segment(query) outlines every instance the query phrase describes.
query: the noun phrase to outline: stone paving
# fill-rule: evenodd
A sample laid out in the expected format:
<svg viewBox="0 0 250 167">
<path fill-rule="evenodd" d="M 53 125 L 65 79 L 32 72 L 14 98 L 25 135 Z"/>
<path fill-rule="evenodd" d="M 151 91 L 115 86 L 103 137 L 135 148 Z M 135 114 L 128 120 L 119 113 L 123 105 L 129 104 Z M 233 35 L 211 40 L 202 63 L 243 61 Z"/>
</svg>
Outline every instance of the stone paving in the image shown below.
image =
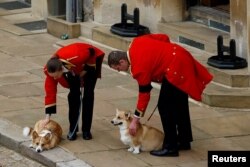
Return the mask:
<svg viewBox="0 0 250 167">
<path fill-rule="evenodd" d="M 95 92 L 95 104 L 92 130 L 93 140 L 86 141 L 81 138 L 81 133 L 78 134 L 78 140 L 70 142 L 65 138 L 68 131 L 67 106 L 67 96 L 68 90 L 59 87 L 58 94 L 58 101 L 57 114 L 51 117 L 59 122 L 63 129 L 63 140 L 58 147 L 52 150 L 43 152 L 39 154 L 27 147 L 30 141 L 22 136 L 22 128 L 25 126 L 33 126 L 36 121 L 44 117 L 44 94 L 43 87 L 44 75 L 42 71 L 43 67 L 47 60 L 60 46 L 79 41 L 92 43 L 100 47 L 107 53 L 111 50 L 102 44 L 98 44 L 92 41 L 81 39 L 75 39 L 63 41 L 46 33 L 39 33 L 25 32 L 25 35 L 17 35 L 23 32 L 17 32 L 7 31 L 6 27 L 12 27 L 6 16 L 4 19 L 0 17 L 0 85 L 0 143 L 10 148 L 47 166 L 88 166 L 103 167 L 116 166 L 125 167 L 129 166 L 134 167 L 145 167 L 149 166 L 156 167 L 203 167 L 207 166 L 207 154 L 208 150 L 250 150 L 250 110 L 238 109 L 214 108 L 195 102 L 190 99 L 190 110 L 194 140 L 191 151 L 181 151 L 179 157 L 171 158 L 162 158 L 150 156 L 148 152 L 143 152 L 138 155 L 134 155 L 127 151 L 126 147 L 121 143 L 118 129 L 110 123 L 115 113 L 115 108 L 134 110 L 137 97 L 137 84 L 127 73 L 119 73 L 112 70 L 104 63 L 103 70 L 102 79 L 98 80 Z M 141 122 L 145 123 L 147 119 L 153 110 L 157 102 L 159 90 L 157 85 L 154 86 L 147 112 Z M 161 129 L 162 129 L 158 112 L 156 111 L 151 120 L 146 123 Z M 20 19 L 27 15 L 19 15 Z M 18 20 L 18 16 L 14 19 Z"/>
<path fill-rule="evenodd" d="M 0 146 L 0 167 L 45 167 L 45 166 L 37 162 L 26 157 L 21 154 L 17 153 L 16 152 L 1 145 Z"/>
</svg>

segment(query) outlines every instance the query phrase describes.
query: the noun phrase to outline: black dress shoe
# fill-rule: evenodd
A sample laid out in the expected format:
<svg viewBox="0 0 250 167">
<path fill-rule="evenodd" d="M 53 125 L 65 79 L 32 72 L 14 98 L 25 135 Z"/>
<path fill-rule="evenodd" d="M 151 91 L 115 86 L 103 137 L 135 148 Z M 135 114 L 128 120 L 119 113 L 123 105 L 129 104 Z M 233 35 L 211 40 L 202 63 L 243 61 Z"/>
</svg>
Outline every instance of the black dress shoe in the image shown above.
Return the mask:
<svg viewBox="0 0 250 167">
<path fill-rule="evenodd" d="M 83 132 L 82 135 L 83 139 L 86 140 L 91 140 L 92 138 L 92 134 L 89 132 Z"/>
<path fill-rule="evenodd" d="M 189 141 L 188 143 L 178 143 L 178 149 L 181 150 L 190 150 L 191 149 L 191 145 Z"/>
<path fill-rule="evenodd" d="M 150 154 L 154 156 L 167 157 L 175 157 L 179 156 L 179 153 L 177 149 L 170 149 L 164 148 L 160 150 L 150 151 Z"/>
<path fill-rule="evenodd" d="M 77 134 L 76 133 L 72 134 L 70 131 L 67 136 L 67 139 L 71 141 L 76 140 L 77 136 Z"/>
</svg>

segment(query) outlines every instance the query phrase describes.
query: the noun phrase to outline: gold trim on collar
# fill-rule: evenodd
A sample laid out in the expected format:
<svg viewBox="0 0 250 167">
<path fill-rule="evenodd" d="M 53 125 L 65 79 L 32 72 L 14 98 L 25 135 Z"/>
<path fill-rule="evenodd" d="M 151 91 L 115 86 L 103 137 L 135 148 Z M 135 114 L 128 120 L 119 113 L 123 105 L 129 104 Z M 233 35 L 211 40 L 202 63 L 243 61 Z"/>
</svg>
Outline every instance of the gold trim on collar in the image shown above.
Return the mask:
<svg viewBox="0 0 250 167">
<path fill-rule="evenodd" d="M 71 63 L 72 62 L 67 61 L 68 59 L 67 60 L 63 59 L 58 59 L 65 64 L 62 65 L 69 70 L 73 67 L 75 67 L 77 66 Z"/>
<path fill-rule="evenodd" d="M 72 57 L 65 60 L 69 61 L 78 57 L 79 56 L 76 56 Z"/>
<path fill-rule="evenodd" d="M 127 58 L 130 64 L 131 64 L 129 51 L 128 49 L 127 54 Z"/>
<path fill-rule="evenodd" d="M 53 104 L 45 105 L 45 108 L 51 107 L 56 105 L 56 103 L 51 103 Z"/>
</svg>

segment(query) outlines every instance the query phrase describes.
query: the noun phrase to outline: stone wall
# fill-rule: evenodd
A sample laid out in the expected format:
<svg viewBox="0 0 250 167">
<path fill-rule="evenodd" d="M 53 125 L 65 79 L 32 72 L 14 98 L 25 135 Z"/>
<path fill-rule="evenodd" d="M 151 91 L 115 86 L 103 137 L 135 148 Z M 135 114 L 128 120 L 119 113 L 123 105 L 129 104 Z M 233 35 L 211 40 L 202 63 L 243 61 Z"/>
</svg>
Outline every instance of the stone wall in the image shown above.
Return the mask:
<svg viewBox="0 0 250 167">
<path fill-rule="evenodd" d="M 182 21 L 185 13 L 185 8 L 184 1 L 182 0 L 174 0 L 176 1 L 170 0 L 94 0 L 94 21 L 104 24 L 111 24 L 117 23 L 121 21 L 121 7 L 122 3 L 126 3 L 127 5 L 128 12 L 129 14 L 133 14 L 133 12 L 134 8 L 138 7 L 140 11 L 140 24 L 149 27 L 151 31 L 157 31 L 157 23 L 161 21 L 165 22 L 178 21 Z"/>
<path fill-rule="evenodd" d="M 128 4 L 127 5 L 128 13 L 133 13 L 133 11 L 136 5 L 135 0 L 94 0 L 93 5 L 94 3 L 94 21 L 99 23 L 106 24 L 112 24 L 117 23 L 121 21 L 121 5 L 124 3 Z"/>
<path fill-rule="evenodd" d="M 98 23 L 111 25 L 117 23 L 121 22 L 121 5 L 126 2 L 127 8 L 129 14 L 133 14 L 134 8 L 138 7 L 140 11 L 140 24 L 149 27 L 152 32 L 157 31 L 157 22 L 166 22 L 179 21 L 183 20 L 185 6 L 183 0 L 174 0 L 176 1 L 170 0 L 84 0 L 84 4 L 83 8 L 84 12 L 84 21 L 94 21 Z M 45 19 L 49 16 L 65 15 L 66 11 L 66 0 L 32 0 L 32 14 L 37 17 L 41 17 Z"/>
<path fill-rule="evenodd" d="M 84 21 L 93 21 L 94 19 L 94 9 L 93 5 L 94 1 L 93 3 L 94 0 L 84 0 L 83 8 L 84 16 Z"/>
<path fill-rule="evenodd" d="M 247 49 L 247 53 L 246 57 L 247 55 L 248 65 L 248 70 L 250 74 L 250 1 L 248 0 L 247 3 L 247 12 L 248 10 L 247 15 L 247 36 L 246 34 L 247 40 L 246 38 L 247 42 L 246 40 L 247 43 L 247 47 L 246 45 Z"/>
<path fill-rule="evenodd" d="M 250 15 L 249 17 L 250 7 L 250 0 L 231 0 L 230 3 L 230 28 L 231 26 L 230 33 L 231 39 L 235 39 L 236 43 L 236 52 L 237 56 L 244 58 L 248 61 L 248 65 L 250 61 L 249 45 L 250 43 L 249 31 Z M 250 67 L 248 67 L 249 69 L 250 72 Z"/>
<path fill-rule="evenodd" d="M 66 0 L 31 0 L 31 5 L 32 15 L 36 17 L 41 17 L 45 19 L 46 20 L 48 16 L 54 16 L 65 15 L 66 11 Z"/>
<path fill-rule="evenodd" d="M 169 0 L 162 0 L 161 5 L 161 22 L 171 22 L 182 21 L 186 19 L 186 4 L 184 0 L 173 0 L 175 1 Z"/>
<path fill-rule="evenodd" d="M 48 15 L 48 5 L 47 0 L 31 0 L 31 5 L 32 15 L 36 17 L 41 17 L 45 19 L 47 19 Z"/>
<path fill-rule="evenodd" d="M 136 6 L 140 9 L 140 24 L 144 25 L 145 26 L 149 27 L 151 32 L 157 31 L 157 24 L 161 19 L 161 11 L 162 13 L 161 6 L 161 0 L 137 0 Z"/>
</svg>

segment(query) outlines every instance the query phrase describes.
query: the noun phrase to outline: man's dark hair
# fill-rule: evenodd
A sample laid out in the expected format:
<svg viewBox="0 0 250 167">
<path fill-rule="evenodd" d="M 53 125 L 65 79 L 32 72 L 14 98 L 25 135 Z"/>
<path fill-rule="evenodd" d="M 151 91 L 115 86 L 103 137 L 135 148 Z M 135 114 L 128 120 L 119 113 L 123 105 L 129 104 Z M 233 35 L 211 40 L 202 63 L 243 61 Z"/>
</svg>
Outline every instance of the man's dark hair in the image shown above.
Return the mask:
<svg viewBox="0 0 250 167">
<path fill-rule="evenodd" d="M 127 53 L 123 51 L 111 51 L 108 56 L 108 64 L 109 66 L 114 65 L 118 65 L 120 60 L 128 60 L 127 55 Z"/>
<path fill-rule="evenodd" d="M 62 70 L 62 62 L 57 58 L 59 57 L 53 57 L 49 59 L 46 65 L 47 69 L 48 72 L 51 73 L 52 73 Z"/>
</svg>

